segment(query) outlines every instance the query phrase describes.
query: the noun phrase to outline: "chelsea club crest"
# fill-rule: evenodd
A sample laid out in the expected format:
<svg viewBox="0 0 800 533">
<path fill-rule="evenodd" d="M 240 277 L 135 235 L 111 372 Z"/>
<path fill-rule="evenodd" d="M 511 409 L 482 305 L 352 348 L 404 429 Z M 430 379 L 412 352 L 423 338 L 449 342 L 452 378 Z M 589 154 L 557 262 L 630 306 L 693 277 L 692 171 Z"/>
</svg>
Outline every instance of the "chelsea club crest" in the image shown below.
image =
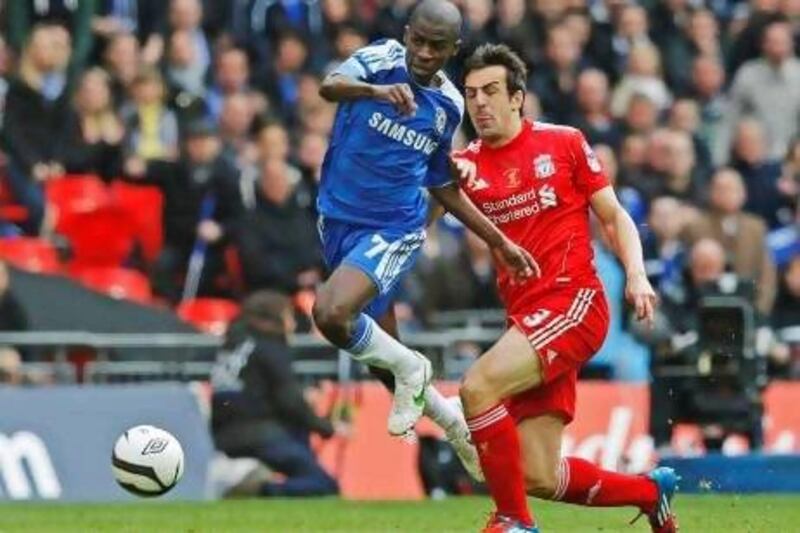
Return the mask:
<svg viewBox="0 0 800 533">
<path fill-rule="evenodd" d="M 436 131 L 439 135 L 443 134 L 446 126 L 447 118 L 446 113 L 443 108 L 439 107 L 435 107 L 435 127 Z"/>
</svg>

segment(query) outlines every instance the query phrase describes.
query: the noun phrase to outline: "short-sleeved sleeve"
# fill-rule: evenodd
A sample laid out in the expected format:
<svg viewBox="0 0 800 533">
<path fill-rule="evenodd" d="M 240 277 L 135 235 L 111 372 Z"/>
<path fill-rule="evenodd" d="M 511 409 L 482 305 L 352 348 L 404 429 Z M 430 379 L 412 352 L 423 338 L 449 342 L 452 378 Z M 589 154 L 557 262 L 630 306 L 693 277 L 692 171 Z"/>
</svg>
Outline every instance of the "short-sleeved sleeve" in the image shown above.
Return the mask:
<svg viewBox="0 0 800 533">
<path fill-rule="evenodd" d="M 594 151 L 580 131 L 576 131 L 571 137 L 572 151 L 574 158 L 574 178 L 576 186 L 587 198 L 592 196 L 596 192 L 610 185 L 609 181 L 603 170 L 599 160 Z"/>
<path fill-rule="evenodd" d="M 394 68 L 403 62 L 405 50 L 401 44 L 394 40 L 384 40 L 371 44 L 356 51 L 346 60 L 339 65 L 333 72 L 367 82 L 373 81 L 375 75 L 380 71 Z"/>
<path fill-rule="evenodd" d="M 452 147 L 452 132 L 448 132 L 450 133 L 444 138 L 431 156 L 425 180 L 425 187 L 432 188 L 437 188 L 445 186 L 454 181 L 450 166 L 450 154 Z"/>
<path fill-rule="evenodd" d="M 442 91 L 452 104 L 448 115 L 448 125 L 440 143 L 430 160 L 428 172 L 426 177 L 425 186 L 433 188 L 444 186 L 454 181 L 450 167 L 450 159 L 452 148 L 452 138 L 460 126 L 463 118 L 464 108 L 463 98 L 453 84 L 447 78 L 443 85 Z"/>
</svg>

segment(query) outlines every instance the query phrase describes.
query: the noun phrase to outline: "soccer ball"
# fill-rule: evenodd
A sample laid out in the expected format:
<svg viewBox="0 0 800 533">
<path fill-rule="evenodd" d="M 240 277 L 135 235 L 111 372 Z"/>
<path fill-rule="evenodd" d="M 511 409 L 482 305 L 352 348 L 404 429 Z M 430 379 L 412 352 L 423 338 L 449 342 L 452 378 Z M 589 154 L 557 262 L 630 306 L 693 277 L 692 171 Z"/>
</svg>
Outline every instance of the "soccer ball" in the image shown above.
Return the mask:
<svg viewBox="0 0 800 533">
<path fill-rule="evenodd" d="M 163 495 L 175 486 L 182 476 L 184 468 L 184 453 L 178 440 L 167 431 L 148 425 L 141 425 L 129 429 L 122 434 L 115 443 L 112 454 L 112 471 L 117 482 L 126 490 L 138 496 L 151 497 Z"/>
</svg>

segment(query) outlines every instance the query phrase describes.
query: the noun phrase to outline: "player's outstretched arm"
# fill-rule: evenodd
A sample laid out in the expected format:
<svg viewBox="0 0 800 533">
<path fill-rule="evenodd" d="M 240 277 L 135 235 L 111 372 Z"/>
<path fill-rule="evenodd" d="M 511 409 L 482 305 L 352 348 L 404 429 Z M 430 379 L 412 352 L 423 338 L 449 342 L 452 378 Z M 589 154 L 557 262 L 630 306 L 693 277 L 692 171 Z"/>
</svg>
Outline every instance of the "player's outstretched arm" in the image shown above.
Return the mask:
<svg viewBox="0 0 800 533">
<path fill-rule="evenodd" d="M 644 266 L 642 248 L 638 231 L 632 219 L 619 202 L 612 187 L 606 186 L 593 194 L 590 198 L 592 209 L 604 225 L 610 226 L 614 234 L 616 246 L 614 251 L 624 266 L 627 280 L 625 294 L 628 301 L 634 308 L 638 319 L 652 324 L 657 297 L 647 278 Z"/>
<path fill-rule="evenodd" d="M 319 91 L 320 96 L 331 102 L 338 102 L 349 101 L 367 98 L 385 101 L 392 104 L 401 112 L 405 114 L 413 114 L 417 108 L 413 92 L 408 84 L 397 84 L 381 85 L 373 84 L 339 73 L 334 72 L 325 77 Z"/>
<path fill-rule="evenodd" d="M 513 271 L 518 278 L 526 278 L 541 275 L 538 264 L 528 252 L 511 241 L 487 218 L 478 210 L 460 187 L 454 182 L 443 186 L 429 189 L 432 196 L 449 212 L 457 218 L 489 245 L 495 257 Z"/>
</svg>

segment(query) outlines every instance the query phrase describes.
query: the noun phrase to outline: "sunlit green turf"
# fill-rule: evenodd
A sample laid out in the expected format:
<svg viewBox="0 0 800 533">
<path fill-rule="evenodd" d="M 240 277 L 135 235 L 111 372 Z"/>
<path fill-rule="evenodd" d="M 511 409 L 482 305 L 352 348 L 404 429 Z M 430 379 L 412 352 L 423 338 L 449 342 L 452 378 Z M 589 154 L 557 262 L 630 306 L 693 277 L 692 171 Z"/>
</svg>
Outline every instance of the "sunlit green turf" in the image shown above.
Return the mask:
<svg viewBox="0 0 800 533">
<path fill-rule="evenodd" d="M 202 503 L 179 503 L 152 501 L 130 504 L 100 505 L 41 504 L 0 504 L 0 532 L 143 532 L 364 532 L 478 532 L 490 508 L 489 501 L 483 498 L 454 498 L 441 502 L 350 502 L 331 499 L 226 501 Z M 683 532 L 776 533 L 800 531 L 800 497 L 768 496 L 679 496 L 675 504 Z M 533 501 L 542 532 L 640 532 L 649 530 L 645 518 L 630 527 L 627 522 L 636 514 L 630 509 L 587 509 L 574 506 Z"/>
</svg>

